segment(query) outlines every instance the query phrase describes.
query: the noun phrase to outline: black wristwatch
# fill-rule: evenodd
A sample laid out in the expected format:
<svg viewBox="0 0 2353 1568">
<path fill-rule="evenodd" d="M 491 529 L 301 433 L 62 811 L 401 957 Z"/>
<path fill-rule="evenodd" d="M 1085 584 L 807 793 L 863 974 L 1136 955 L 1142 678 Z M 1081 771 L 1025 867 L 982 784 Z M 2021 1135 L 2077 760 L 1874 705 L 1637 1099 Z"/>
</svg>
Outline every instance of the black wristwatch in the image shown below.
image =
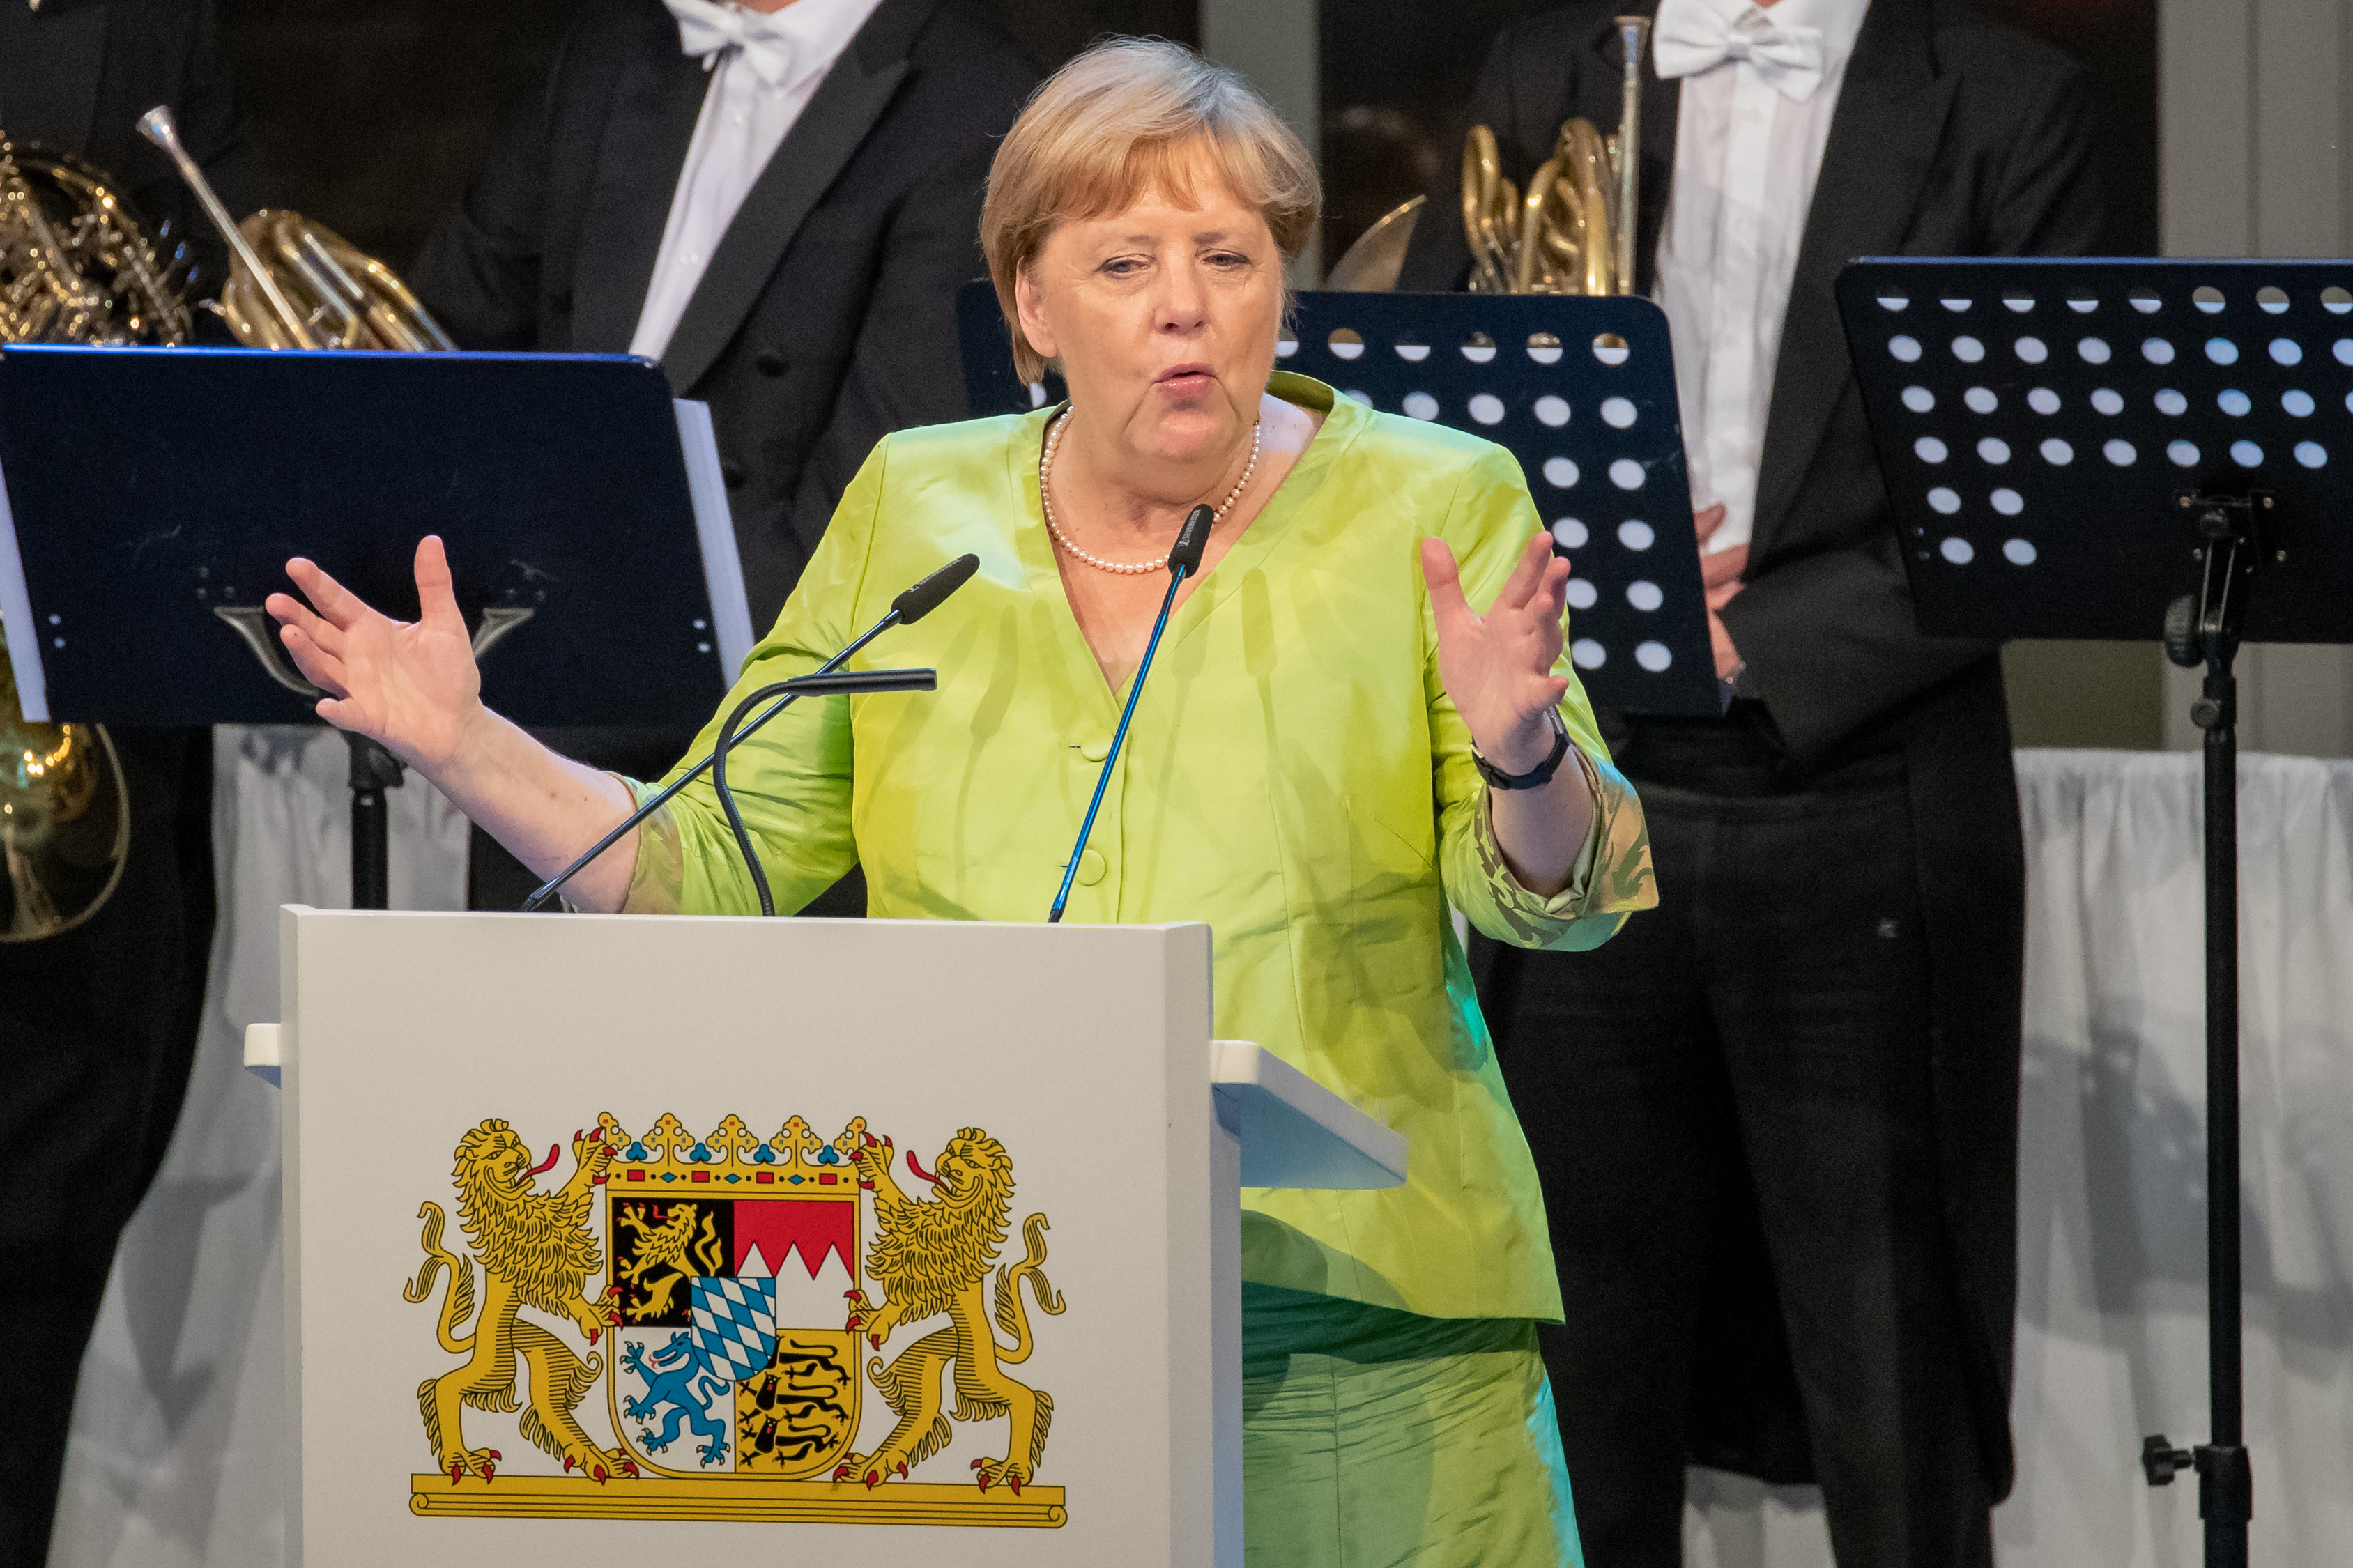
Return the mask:
<svg viewBox="0 0 2353 1568">
<path fill-rule="evenodd" d="M 1550 782 L 1566 758 L 1569 746 L 1568 735 L 1557 708 L 1548 707 L 1545 712 L 1556 738 L 1548 756 L 1534 769 L 1520 774 L 1504 773 L 1479 753 L 1474 742 L 1473 761 L 1479 772 L 1492 788 L 1509 791 L 1541 787 Z"/>
</svg>

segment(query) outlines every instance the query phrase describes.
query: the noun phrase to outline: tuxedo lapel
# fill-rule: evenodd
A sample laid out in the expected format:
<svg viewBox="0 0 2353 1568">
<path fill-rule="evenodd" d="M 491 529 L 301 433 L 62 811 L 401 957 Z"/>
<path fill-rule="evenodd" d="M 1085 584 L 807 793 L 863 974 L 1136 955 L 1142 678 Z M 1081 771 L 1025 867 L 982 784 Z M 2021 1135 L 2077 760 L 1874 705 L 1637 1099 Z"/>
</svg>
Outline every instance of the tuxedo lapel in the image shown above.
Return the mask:
<svg viewBox="0 0 2353 1568">
<path fill-rule="evenodd" d="M 883 113 L 910 68 L 906 54 L 914 32 L 937 6 L 939 0 L 884 0 L 841 58 L 833 65 L 747 195 L 716 247 L 661 359 L 671 384 L 683 395 L 712 367 L 751 309 L 805 221 Z"/>
<path fill-rule="evenodd" d="M 597 153 L 595 184 L 582 233 L 573 285 L 575 352 L 617 353 L 627 352 L 644 306 L 679 178 L 711 79 L 700 62 L 681 53 L 677 32 L 666 11 L 651 7 L 646 38 L 621 73 L 617 100 L 606 122 Z"/>
<path fill-rule="evenodd" d="M 1902 245 L 1943 134 L 1957 79 L 1937 75 L 1924 0 L 1873 0 L 1846 72 L 1796 265 L 1764 441 L 1751 548 L 1753 559 L 1762 559 L 1812 462 L 1852 372 L 1834 294 L 1835 277 L 1857 256 L 1891 253 Z"/>
<path fill-rule="evenodd" d="M 100 80 L 108 18 L 103 5 L 91 5 L 44 16 L 17 6 L 0 39 L 8 58 L 0 63 L 0 130 L 14 139 L 44 143 L 57 150 L 86 154 Z"/>
</svg>

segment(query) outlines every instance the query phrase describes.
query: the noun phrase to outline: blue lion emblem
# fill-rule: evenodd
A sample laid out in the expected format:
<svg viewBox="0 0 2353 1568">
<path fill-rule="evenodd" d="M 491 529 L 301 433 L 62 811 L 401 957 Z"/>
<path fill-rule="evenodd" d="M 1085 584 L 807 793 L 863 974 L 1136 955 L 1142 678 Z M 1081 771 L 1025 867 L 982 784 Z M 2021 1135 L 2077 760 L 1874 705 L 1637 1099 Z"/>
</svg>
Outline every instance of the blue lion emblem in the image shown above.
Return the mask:
<svg viewBox="0 0 2353 1568">
<path fill-rule="evenodd" d="M 730 1422 L 711 1413 L 711 1396 L 726 1396 L 732 1403 L 733 1381 L 714 1373 L 693 1331 L 680 1331 L 647 1361 L 642 1345 L 632 1342 L 624 1349 L 619 1364 L 646 1383 L 645 1396 L 626 1398 L 623 1408 L 628 1416 L 650 1424 L 665 1405 L 670 1411 L 659 1436 L 640 1432 L 638 1441 L 648 1452 L 660 1453 L 678 1438 L 682 1425 L 691 1424 L 694 1433 L 706 1440 L 697 1449 L 705 1464 L 720 1462 L 726 1454 Z"/>
</svg>

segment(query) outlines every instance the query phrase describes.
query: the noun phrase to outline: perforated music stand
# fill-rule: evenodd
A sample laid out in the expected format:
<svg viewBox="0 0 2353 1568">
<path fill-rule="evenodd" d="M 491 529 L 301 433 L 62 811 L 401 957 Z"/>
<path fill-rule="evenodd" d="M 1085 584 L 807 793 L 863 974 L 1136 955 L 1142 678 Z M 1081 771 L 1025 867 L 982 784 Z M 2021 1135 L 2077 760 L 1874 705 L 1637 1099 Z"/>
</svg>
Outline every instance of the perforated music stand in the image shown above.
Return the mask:
<svg viewBox="0 0 2353 1568">
<path fill-rule="evenodd" d="M 1922 629 L 1941 635 L 2057 639 L 2162 637 L 2174 662 L 2207 671 L 2192 717 L 2204 732 L 2211 1444 L 2185 1452 L 2155 1435 L 2141 1455 L 2151 1485 L 2195 1466 L 2209 1568 L 2242 1568 L 2253 1487 L 2242 1422 L 2234 657 L 2241 640 L 2353 643 L 2353 532 L 2341 526 L 2353 500 L 2353 262 L 1862 260 L 1844 269 L 1838 291 L 1852 358 L 1895 510 Z"/>
<path fill-rule="evenodd" d="M 524 725 L 652 725 L 674 721 L 681 706 L 716 700 L 753 639 L 707 410 L 675 401 L 658 366 L 621 356 L 269 353 L 241 350 L 135 350 L 11 346 L 0 352 L 0 615 L 27 718 L 140 724 L 314 723 L 317 692 L 293 669 L 262 606 L 291 554 L 307 554 L 370 603 L 396 616 L 417 614 L 412 553 L 423 533 L 440 533 L 482 668 L 484 700 Z M 353 907 L 384 908 L 388 885 L 383 790 L 400 784 L 399 763 L 374 742 L 353 738 Z"/>
<path fill-rule="evenodd" d="M 1681 430 L 1669 329 L 1663 313 L 1649 300 L 1630 298 L 1309 292 L 1299 295 L 1295 330 L 1279 342 L 1277 366 L 1316 377 L 1375 409 L 1443 423 L 1502 444 L 1517 457 L 1558 552 L 1573 559 L 1569 605 L 1572 659 L 1591 699 L 1630 713 L 1718 716 L 1726 692 L 1715 675 Z M 987 282 L 968 286 L 958 300 L 968 396 L 975 415 L 1027 410 L 1060 398 L 1060 388 L 1022 384 L 1010 369 L 1004 322 Z"/>
</svg>

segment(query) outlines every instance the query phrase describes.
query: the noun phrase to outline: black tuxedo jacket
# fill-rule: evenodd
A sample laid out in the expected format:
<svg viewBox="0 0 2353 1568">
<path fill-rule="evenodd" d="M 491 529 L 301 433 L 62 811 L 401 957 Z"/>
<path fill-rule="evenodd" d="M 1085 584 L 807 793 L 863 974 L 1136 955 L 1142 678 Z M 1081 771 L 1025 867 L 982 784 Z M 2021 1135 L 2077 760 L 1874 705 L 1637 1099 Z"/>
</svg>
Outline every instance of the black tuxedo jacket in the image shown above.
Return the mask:
<svg viewBox="0 0 2353 1568">
<path fill-rule="evenodd" d="M 138 216 L 152 226 L 169 223 L 173 238 L 191 241 L 199 268 L 191 297 L 214 295 L 225 276 L 226 245 L 205 219 L 171 161 L 137 131 L 138 119 L 158 104 L 172 106 L 183 142 L 233 213 L 241 216 L 264 204 L 265 184 L 260 162 L 235 101 L 218 43 L 216 7 L 211 0 L 45 0 L 37 13 L 20 3 L 0 5 L 0 130 L 14 141 L 80 155 L 119 182 Z"/>
<path fill-rule="evenodd" d="M 1930 954 L 1933 1113 L 1956 1286 L 1975 1331 L 1963 1347 L 1991 1495 L 2007 1493 L 2012 1464 L 2007 1417 L 2015 1293 L 2015 1187 L 2023 928 L 2023 858 L 2000 663 L 1993 644 L 1921 636 L 1832 291 L 1840 268 L 1859 255 L 2084 255 L 2095 247 L 2104 224 L 2080 70 L 2064 56 L 1952 0 L 1873 0 L 1845 75 L 1800 247 L 1769 408 L 1746 584 L 1722 616 L 1789 755 L 1793 777 L 1861 752 L 1900 751 L 1905 760 Z M 1494 130 L 1508 175 L 1524 184 L 1571 115 L 1616 129 L 1622 72 L 1613 14 L 1654 14 L 1655 0 L 1626 5 L 1582 0 L 1507 30 L 1490 52 L 1468 114 Z M 1679 87 L 1651 73 L 1643 95 L 1637 287 L 1647 294 L 1672 177 Z M 1443 290 L 1462 286 L 1469 262 L 1452 184 L 1433 188 L 1399 287 Z M 1731 1430 L 1755 1425 L 1736 1415 L 1700 1425 Z M 1802 1479 L 1802 1459 L 1767 1479 Z"/>
<path fill-rule="evenodd" d="M 956 288 L 983 271 L 976 234 L 986 174 L 996 145 L 1038 79 L 1033 67 L 965 0 L 883 0 L 770 159 L 712 257 L 661 362 L 679 395 L 710 403 L 755 622 L 763 627 L 778 613 L 848 482 L 881 437 L 899 427 L 962 417 L 965 410 L 955 319 Z M 564 42 L 543 92 L 518 116 L 461 204 L 427 241 L 411 285 L 463 347 L 626 353 L 644 301 L 681 167 L 710 80 L 700 62 L 681 55 L 676 24 L 659 0 L 590 0 Z"/>
</svg>

